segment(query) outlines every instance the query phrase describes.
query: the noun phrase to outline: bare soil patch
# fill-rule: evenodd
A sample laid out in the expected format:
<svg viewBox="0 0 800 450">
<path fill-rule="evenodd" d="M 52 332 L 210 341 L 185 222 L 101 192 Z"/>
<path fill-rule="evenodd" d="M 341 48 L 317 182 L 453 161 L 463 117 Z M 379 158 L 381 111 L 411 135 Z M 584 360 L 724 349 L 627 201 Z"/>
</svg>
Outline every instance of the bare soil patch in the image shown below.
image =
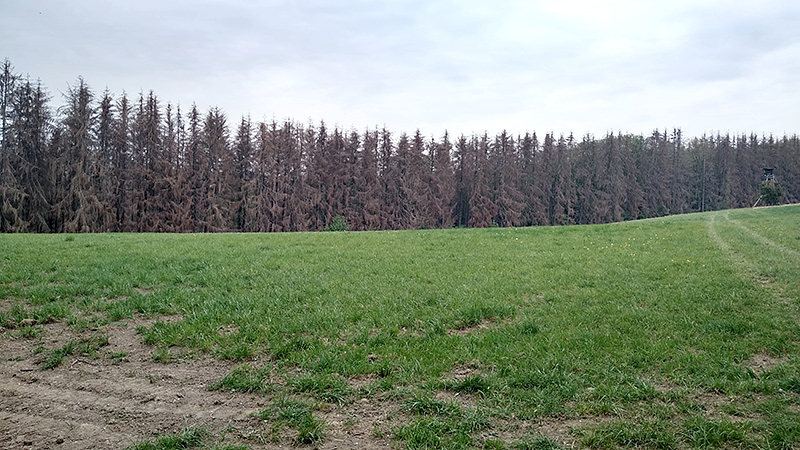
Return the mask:
<svg viewBox="0 0 800 450">
<path fill-rule="evenodd" d="M 536 424 L 533 428 L 536 433 L 546 436 L 557 443 L 563 448 L 570 449 L 579 448 L 577 438 L 574 431 L 581 428 L 595 426 L 610 421 L 610 418 L 592 417 L 581 417 L 583 418 L 545 420 Z"/>
<path fill-rule="evenodd" d="M 484 366 L 482 362 L 478 360 L 472 360 L 456 366 L 443 377 L 445 379 L 451 379 L 462 380 L 472 375 L 481 375 L 484 370 Z"/>
<path fill-rule="evenodd" d="M 238 331 L 238 327 L 234 324 L 227 324 L 229 325 L 222 326 L 217 329 L 217 333 L 221 336 L 225 336 L 234 334 Z"/>
<path fill-rule="evenodd" d="M 743 365 L 753 371 L 757 376 L 773 369 L 785 361 L 786 361 L 786 357 L 777 357 L 765 352 L 760 352 L 755 354 L 750 358 L 742 363 Z"/>
<path fill-rule="evenodd" d="M 557 443 L 562 449 L 580 449 L 578 429 L 597 426 L 612 421 L 611 417 L 588 416 L 586 417 L 554 418 L 526 421 L 513 420 L 506 423 L 504 431 L 493 433 L 492 437 L 500 439 L 508 443 L 517 442 L 522 435 L 534 437 L 545 437 Z"/>
<path fill-rule="evenodd" d="M 7 312 L 11 310 L 13 304 L 10 298 L 3 298 L 1 299 L 0 300 L 0 312 Z"/>
<path fill-rule="evenodd" d="M 26 339 L 9 332 L 0 337 L 0 449 L 121 449 L 159 434 L 178 433 L 189 427 L 203 427 L 218 437 L 225 435 L 225 444 L 243 444 L 252 449 L 273 449 L 290 447 L 291 440 L 274 441 L 270 434 L 271 424 L 253 415 L 270 404 L 271 399 L 264 396 L 207 390 L 208 386 L 229 373 L 237 363 L 207 358 L 183 363 L 161 364 L 152 361 L 154 348 L 143 344 L 136 327 L 150 325 L 156 320 L 167 321 L 180 320 L 179 316 L 151 319 L 136 318 L 109 324 L 86 333 L 105 333 L 110 343 L 101 349 L 96 360 L 85 356 L 66 356 L 61 365 L 51 370 L 40 371 L 40 363 L 45 356 L 34 352 L 39 347 L 56 348 L 80 335 L 62 324 L 54 323 L 41 326 L 39 337 Z M 322 414 L 328 424 L 326 440 L 318 447 L 322 449 L 347 448 L 391 448 L 388 436 L 377 438 L 372 430 L 384 425 L 392 406 L 366 398 L 341 408 L 332 408 Z"/>
<path fill-rule="evenodd" d="M 455 403 L 459 405 L 462 409 L 475 409 L 477 405 L 475 398 L 472 394 L 459 393 L 457 392 L 455 393 L 447 391 L 440 391 L 435 394 L 435 399 L 442 401 L 446 403 Z"/>
<path fill-rule="evenodd" d="M 474 325 L 466 326 L 448 330 L 446 334 L 453 336 L 466 336 L 487 329 L 491 326 L 493 322 L 488 319 L 483 319 L 478 323 Z"/>
<path fill-rule="evenodd" d="M 145 295 L 149 294 L 153 292 L 153 289 L 149 287 L 133 287 L 132 290 L 141 295 Z"/>
<path fill-rule="evenodd" d="M 730 398 L 727 394 L 716 392 L 696 392 L 692 397 L 692 399 L 704 407 L 708 411 L 715 411 L 730 403 Z"/>
</svg>

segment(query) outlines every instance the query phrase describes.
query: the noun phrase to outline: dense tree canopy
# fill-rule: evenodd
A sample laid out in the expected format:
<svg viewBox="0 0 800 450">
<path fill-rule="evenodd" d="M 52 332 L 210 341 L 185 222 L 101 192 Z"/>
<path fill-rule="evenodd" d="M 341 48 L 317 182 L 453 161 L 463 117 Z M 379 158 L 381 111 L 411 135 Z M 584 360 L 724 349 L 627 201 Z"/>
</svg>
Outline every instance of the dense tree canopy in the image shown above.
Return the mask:
<svg viewBox="0 0 800 450">
<path fill-rule="evenodd" d="M 44 86 L 16 74 L 8 59 L 0 69 L 0 232 L 105 232 L 109 231 L 170 232 L 259 231 L 264 232 L 322 230 L 345 221 L 351 230 L 588 224 L 754 205 L 761 194 L 761 167 L 774 167 L 779 189 L 772 193 L 769 202 L 796 202 L 800 196 L 800 140 L 796 135 L 770 136 L 716 134 L 686 139 L 679 130 L 654 131 L 650 136 L 610 133 L 601 137 L 527 133 L 517 136 L 505 130 L 496 135 L 424 137 L 419 131 L 412 134 L 372 128 L 361 132 L 291 121 L 254 122 L 246 116 L 233 126 L 218 107 L 201 114 L 194 105 L 187 114 L 150 92 L 131 99 L 125 94 L 115 99 L 108 91 L 98 96 L 81 78 L 65 93 L 63 106 L 53 110 Z"/>
</svg>

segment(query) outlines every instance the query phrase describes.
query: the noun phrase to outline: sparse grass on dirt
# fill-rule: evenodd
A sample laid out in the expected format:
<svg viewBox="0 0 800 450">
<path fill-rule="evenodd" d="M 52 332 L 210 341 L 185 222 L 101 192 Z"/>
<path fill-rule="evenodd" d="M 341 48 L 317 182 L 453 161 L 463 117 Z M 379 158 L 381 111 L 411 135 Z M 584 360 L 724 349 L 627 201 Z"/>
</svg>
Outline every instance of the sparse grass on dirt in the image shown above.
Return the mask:
<svg viewBox="0 0 800 450">
<path fill-rule="evenodd" d="M 163 435 L 154 439 L 148 440 L 130 446 L 125 450 L 187 450 L 191 449 L 218 450 L 247 450 L 247 446 L 225 445 L 216 445 L 212 444 L 213 438 L 212 434 L 207 430 L 201 427 L 195 427 L 186 429 L 180 433 Z"/>
<path fill-rule="evenodd" d="M 69 340 L 64 345 L 59 348 L 49 350 L 45 350 L 47 354 L 46 359 L 42 362 L 41 369 L 44 370 L 52 369 L 58 366 L 62 363 L 64 357 L 72 355 L 84 355 L 93 358 L 98 358 L 97 353 L 100 348 L 108 344 L 108 340 L 107 336 L 100 334 L 97 334 L 76 340 Z"/>
<path fill-rule="evenodd" d="M 144 316 L 156 319 L 139 329 L 139 338 L 152 347 L 154 360 L 164 363 L 186 362 L 203 355 L 238 362 L 230 373 L 209 383 L 211 389 L 261 397 L 272 405 L 261 414 L 265 435 L 320 447 L 342 425 L 324 419 L 337 410 L 358 411 L 361 400 L 382 405 L 388 422 L 375 426 L 375 436 L 390 435 L 397 446 L 411 448 L 789 448 L 800 446 L 800 248 L 800 205 L 688 215 L 619 224 L 547 228 L 272 234 L 165 235 L 0 235 L 0 343 L 13 339 L 37 340 L 45 324 L 63 323 L 77 336 L 63 347 L 43 349 L 38 358 L 43 369 L 77 353 L 103 356 L 100 342 L 79 351 L 76 343 L 119 321 Z M 108 354 L 107 358 L 123 366 L 127 357 Z"/>
<path fill-rule="evenodd" d="M 314 412 L 316 408 L 309 402 L 295 400 L 287 397 L 281 397 L 276 400 L 272 406 L 257 413 L 260 418 L 273 421 L 271 432 L 274 441 L 280 442 L 280 433 L 283 427 L 287 426 L 296 429 L 296 434 L 292 441 L 295 444 L 318 444 L 324 439 L 326 426 L 325 421 L 314 416 Z"/>
<path fill-rule="evenodd" d="M 192 428 L 185 430 L 179 434 L 174 434 L 166 435 L 130 446 L 127 450 L 173 450 L 196 448 L 202 444 L 209 434 L 204 428 Z"/>
</svg>

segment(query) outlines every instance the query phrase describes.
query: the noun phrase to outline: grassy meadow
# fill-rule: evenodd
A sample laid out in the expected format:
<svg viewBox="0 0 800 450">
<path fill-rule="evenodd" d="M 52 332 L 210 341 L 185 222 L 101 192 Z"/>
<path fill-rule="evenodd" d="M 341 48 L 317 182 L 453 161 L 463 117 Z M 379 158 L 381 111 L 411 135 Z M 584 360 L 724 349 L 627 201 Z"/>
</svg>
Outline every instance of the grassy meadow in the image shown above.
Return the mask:
<svg viewBox="0 0 800 450">
<path fill-rule="evenodd" d="M 164 317 L 139 331 L 157 363 L 181 363 L 203 355 L 240 361 L 240 365 L 211 388 L 242 391 L 269 398 L 272 405 L 259 414 L 275 426 L 296 429 L 297 444 L 324 442 L 326 425 L 319 412 L 366 397 L 387 402 L 397 410 L 395 425 L 373 432 L 390 435 L 399 448 L 463 448 L 530 449 L 560 448 L 552 437 L 533 431 L 535 423 L 587 419 L 571 431 L 578 446 L 589 448 L 800 448 L 800 205 L 685 215 L 608 225 L 554 227 L 268 234 L 183 234 L 0 235 L 0 339 L 33 338 L 44 323 L 63 322 L 79 332 L 136 316 Z M 46 367 L 55 367 L 70 351 L 47 348 Z M 102 355 L 102 335 L 74 345 L 94 348 Z M 443 399 L 442 392 L 472 398 L 470 405 Z"/>
</svg>

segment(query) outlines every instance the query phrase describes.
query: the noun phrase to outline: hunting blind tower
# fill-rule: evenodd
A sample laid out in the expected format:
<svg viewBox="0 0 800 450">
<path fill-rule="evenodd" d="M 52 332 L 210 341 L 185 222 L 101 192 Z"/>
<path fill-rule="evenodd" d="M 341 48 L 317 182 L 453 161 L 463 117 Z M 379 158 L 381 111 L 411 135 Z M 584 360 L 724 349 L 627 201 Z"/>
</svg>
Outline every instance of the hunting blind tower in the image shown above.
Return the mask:
<svg viewBox="0 0 800 450">
<path fill-rule="evenodd" d="M 760 203 L 771 205 L 779 204 L 782 196 L 782 190 L 780 186 L 776 184 L 775 180 L 774 171 L 776 169 L 769 167 L 762 168 L 763 172 L 761 185 L 759 189 L 759 194 L 760 194 L 753 207 L 757 206 Z"/>
<path fill-rule="evenodd" d="M 763 184 L 770 184 L 770 185 L 774 184 L 774 168 L 763 168 L 763 172 L 762 181 Z"/>
</svg>

